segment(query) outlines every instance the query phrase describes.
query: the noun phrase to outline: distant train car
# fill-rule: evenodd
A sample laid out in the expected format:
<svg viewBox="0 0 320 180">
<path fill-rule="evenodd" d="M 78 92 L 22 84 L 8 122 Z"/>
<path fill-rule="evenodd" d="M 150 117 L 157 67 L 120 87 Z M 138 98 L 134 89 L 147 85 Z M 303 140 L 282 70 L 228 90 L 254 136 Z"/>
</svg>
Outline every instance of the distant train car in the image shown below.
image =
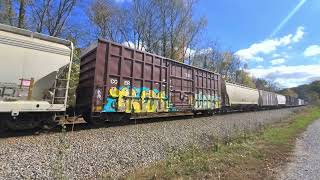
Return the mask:
<svg viewBox="0 0 320 180">
<path fill-rule="evenodd" d="M 298 106 L 299 102 L 298 103 L 298 98 L 290 96 L 287 95 L 286 98 L 286 106 L 291 107 Z"/>
<path fill-rule="evenodd" d="M 280 94 L 276 94 L 277 98 L 278 106 L 280 107 L 284 107 L 286 104 L 286 97 L 285 96 Z"/>
<path fill-rule="evenodd" d="M 262 107 L 274 107 L 278 106 L 277 96 L 276 93 L 263 90 L 259 90 L 259 105 Z"/>
<path fill-rule="evenodd" d="M 248 87 L 238 84 L 227 82 L 225 82 L 225 88 L 222 88 L 222 96 L 223 100 L 222 101 L 223 103 L 222 108 L 229 109 L 236 109 L 241 110 L 250 109 L 254 109 L 258 107 L 259 103 L 259 93 L 257 89 L 252 88 Z"/>
<path fill-rule="evenodd" d="M 298 106 L 303 106 L 304 104 L 304 100 L 300 99 L 298 99 Z"/>
</svg>

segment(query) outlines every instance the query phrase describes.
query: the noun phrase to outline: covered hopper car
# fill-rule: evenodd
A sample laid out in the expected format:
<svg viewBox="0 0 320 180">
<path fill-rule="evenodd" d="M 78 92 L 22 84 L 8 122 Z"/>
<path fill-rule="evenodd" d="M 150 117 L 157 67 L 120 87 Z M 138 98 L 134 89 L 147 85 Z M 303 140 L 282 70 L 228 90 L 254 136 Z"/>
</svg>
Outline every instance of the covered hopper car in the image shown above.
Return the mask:
<svg viewBox="0 0 320 180">
<path fill-rule="evenodd" d="M 256 89 L 244 86 L 244 85 L 234 83 L 226 82 L 222 84 L 222 105 L 221 110 L 222 112 L 226 112 L 232 110 L 242 110 L 257 109 L 259 105 L 259 91 Z"/>
<path fill-rule="evenodd" d="M 276 94 L 277 98 L 278 106 L 281 107 L 285 107 L 286 103 L 286 97 L 285 96 L 280 94 Z"/>
<path fill-rule="evenodd" d="M 71 42 L 62 39 L 51 37 L 41 34 L 5 25 L 0 24 L 0 129 L 10 128 L 15 130 L 28 129 L 44 125 L 48 125 L 56 120 L 61 115 L 62 117 L 66 109 L 67 96 L 69 85 L 69 80 L 73 46 Z"/>
</svg>

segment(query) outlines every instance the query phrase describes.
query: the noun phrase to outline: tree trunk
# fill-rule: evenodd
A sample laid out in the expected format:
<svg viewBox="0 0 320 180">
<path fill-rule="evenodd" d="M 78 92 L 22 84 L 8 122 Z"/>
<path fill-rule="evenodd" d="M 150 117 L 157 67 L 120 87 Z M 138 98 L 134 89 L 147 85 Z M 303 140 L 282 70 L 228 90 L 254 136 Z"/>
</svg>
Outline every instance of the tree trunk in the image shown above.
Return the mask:
<svg viewBox="0 0 320 180">
<path fill-rule="evenodd" d="M 26 0 L 20 0 L 19 12 L 18 23 L 18 28 L 25 28 L 25 12 L 26 12 L 25 8 L 26 4 Z"/>
</svg>

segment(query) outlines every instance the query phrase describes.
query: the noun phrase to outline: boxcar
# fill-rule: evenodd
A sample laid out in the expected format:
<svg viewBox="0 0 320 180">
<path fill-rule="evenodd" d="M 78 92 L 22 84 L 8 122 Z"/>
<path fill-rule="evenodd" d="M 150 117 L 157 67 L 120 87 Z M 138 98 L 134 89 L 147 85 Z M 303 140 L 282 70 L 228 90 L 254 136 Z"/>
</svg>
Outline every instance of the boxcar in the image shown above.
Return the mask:
<svg viewBox="0 0 320 180">
<path fill-rule="evenodd" d="M 148 117 L 152 114 L 160 115 L 186 112 L 193 113 L 205 111 L 213 112 L 220 107 L 220 83 L 221 79 L 220 75 L 212 72 L 197 68 L 169 59 L 153 54 L 141 51 L 108 41 L 101 39 L 84 51 L 81 57 L 79 85 L 77 91 L 77 111 L 88 121 L 94 123 L 101 123 L 105 120 L 119 120 L 137 116 L 142 117 Z"/>
<path fill-rule="evenodd" d="M 223 108 L 240 109 L 251 109 L 256 108 L 259 104 L 259 93 L 257 89 L 252 88 L 248 87 L 238 84 L 227 82 L 225 82 L 222 88 L 222 95 L 223 101 L 222 99 L 223 104 Z"/>
<path fill-rule="evenodd" d="M 277 96 L 274 92 L 265 91 L 263 90 L 259 90 L 259 105 L 262 107 L 274 107 L 278 105 Z"/>
</svg>

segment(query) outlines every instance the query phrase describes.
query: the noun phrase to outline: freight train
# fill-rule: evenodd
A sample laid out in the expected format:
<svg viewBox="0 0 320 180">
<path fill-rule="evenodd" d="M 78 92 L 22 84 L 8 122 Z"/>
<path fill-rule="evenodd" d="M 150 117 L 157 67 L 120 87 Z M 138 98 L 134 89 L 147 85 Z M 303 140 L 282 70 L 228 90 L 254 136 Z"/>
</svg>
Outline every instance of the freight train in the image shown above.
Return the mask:
<svg viewBox="0 0 320 180">
<path fill-rule="evenodd" d="M 127 47 L 123 45 L 101 39 L 83 51 L 81 58 L 79 82 L 76 93 L 76 114 L 83 117 L 87 122 L 97 125 L 103 124 L 107 121 L 123 121 L 131 119 L 157 117 L 175 116 L 195 114 L 203 114 L 210 115 L 222 112 L 256 110 L 306 105 L 302 99 L 247 87 L 243 85 L 224 81 L 220 74 L 182 63 L 150 53 Z M 69 41 L 56 38 L 0 24 L 0 131 L 6 129 L 18 130 L 39 127 L 49 127 L 56 124 L 66 116 L 67 102 L 73 50 L 73 44 Z"/>
</svg>

